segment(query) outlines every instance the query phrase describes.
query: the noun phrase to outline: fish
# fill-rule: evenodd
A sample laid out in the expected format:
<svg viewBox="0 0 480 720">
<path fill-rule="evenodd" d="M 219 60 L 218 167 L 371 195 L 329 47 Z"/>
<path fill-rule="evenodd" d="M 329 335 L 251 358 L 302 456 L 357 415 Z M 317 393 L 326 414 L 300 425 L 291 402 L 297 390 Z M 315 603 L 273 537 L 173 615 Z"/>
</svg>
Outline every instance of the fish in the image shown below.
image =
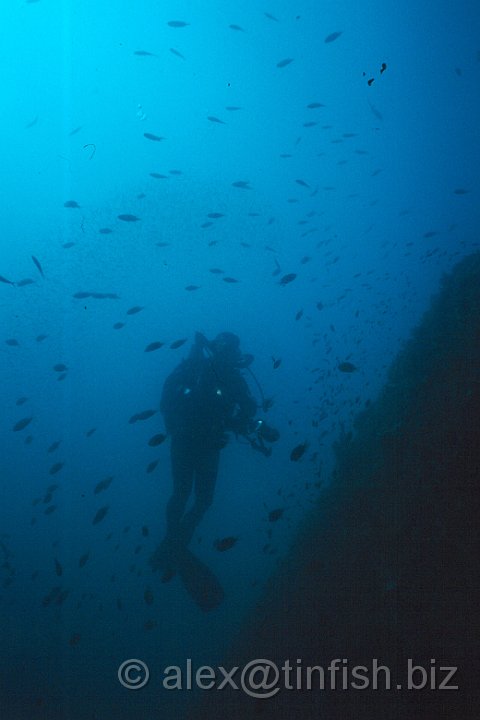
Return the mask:
<svg viewBox="0 0 480 720">
<path fill-rule="evenodd" d="M 380 74 L 384 74 L 382 73 L 387 69 L 387 65 L 384 61 L 381 65 L 380 72 Z"/>
<path fill-rule="evenodd" d="M 63 462 L 58 462 L 53 464 L 50 468 L 49 473 L 51 475 L 58 473 L 63 467 L 65 463 Z"/>
<path fill-rule="evenodd" d="M 132 424 L 140 420 L 146 420 L 150 418 L 154 415 L 155 415 L 157 411 L 155 410 L 147 409 L 149 410 L 142 411 L 131 416 L 130 420 L 129 418 L 129 423 Z"/>
<path fill-rule="evenodd" d="M 170 344 L 170 349 L 177 349 L 183 345 L 187 340 L 187 338 L 183 338 L 175 341 Z"/>
<path fill-rule="evenodd" d="M 305 442 L 298 445 L 291 451 L 290 456 L 290 460 L 295 462 L 299 460 L 301 458 L 308 447 L 308 442 Z"/>
<path fill-rule="evenodd" d="M 276 65 L 277 68 L 283 68 L 290 64 L 293 60 L 293 58 L 287 58 L 280 60 Z"/>
<path fill-rule="evenodd" d="M 232 548 L 236 544 L 238 537 L 233 536 L 229 536 L 221 539 L 216 539 L 213 544 L 216 550 L 223 552 L 228 550 Z"/>
<path fill-rule="evenodd" d="M 272 356 L 272 359 L 273 369 L 277 369 L 281 364 L 282 360 L 281 358 L 276 358 Z"/>
<path fill-rule="evenodd" d="M 50 515 L 51 514 L 55 511 L 57 506 L 55 505 L 50 505 L 44 510 L 44 514 L 46 515 Z"/>
<path fill-rule="evenodd" d="M 185 287 L 185 290 L 190 291 L 194 291 L 200 289 L 200 286 L 193 285 L 189 285 Z"/>
<path fill-rule="evenodd" d="M 160 348 L 164 345 L 164 343 L 160 341 L 155 341 L 146 346 L 144 352 L 151 352 L 156 350 Z"/>
<path fill-rule="evenodd" d="M 209 271 L 210 272 L 213 274 L 223 274 L 224 272 L 224 271 L 218 268 L 210 268 Z"/>
<path fill-rule="evenodd" d="M 13 286 L 15 285 L 15 282 L 12 281 L 8 279 L 1 275 L 0 276 L 0 282 L 2 282 L 6 284 L 9 284 Z"/>
<path fill-rule="evenodd" d="M 80 208 L 80 206 L 77 201 L 73 200 L 69 200 L 65 202 L 64 203 L 64 207 L 67 208 Z"/>
<path fill-rule="evenodd" d="M 251 189 L 250 186 L 250 181 L 240 180 L 238 180 L 234 182 L 233 181 L 232 186 L 243 189 Z"/>
<path fill-rule="evenodd" d="M 39 261 L 36 257 L 32 255 L 32 260 L 39 271 L 42 277 L 43 279 L 44 277 L 44 273 L 41 265 Z"/>
<path fill-rule="evenodd" d="M 47 451 L 49 453 L 53 453 L 59 446 L 61 442 L 62 441 L 54 441 L 49 447 Z"/>
<path fill-rule="evenodd" d="M 89 557 L 89 553 L 87 552 L 80 557 L 79 562 L 78 564 L 80 568 L 84 567 L 87 562 Z"/>
<path fill-rule="evenodd" d="M 73 242 L 69 242 L 62 244 L 62 246 L 64 249 L 68 249 L 74 246 L 76 244 Z"/>
<path fill-rule="evenodd" d="M 162 136 L 160 136 L 147 132 L 146 132 L 142 135 L 147 139 L 148 139 L 152 141 L 159 142 L 164 139 L 166 139 Z"/>
<path fill-rule="evenodd" d="M 185 60 L 185 56 L 177 50 L 174 48 L 169 48 L 170 52 L 175 55 Z"/>
<path fill-rule="evenodd" d="M 33 419 L 33 417 L 25 417 L 20 420 L 13 426 L 13 430 L 14 432 L 18 432 L 26 428 L 30 423 Z"/>
<path fill-rule="evenodd" d="M 137 56 L 147 57 L 148 56 L 156 56 L 155 54 L 148 51 L 140 50 L 138 50 L 133 52 L 133 54 Z"/>
<path fill-rule="evenodd" d="M 334 41 L 339 37 L 342 35 L 342 31 L 338 31 L 330 34 L 325 37 L 324 42 L 326 43 L 330 43 Z"/>
<path fill-rule="evenodd" d="M 150 462 L 147 467 L 146 470 L 147 473 L 152 473 L 156 468 L 158 464 L 159 460 L 155 460 L 151 462 Z"/>
<path fill-rule="evenodd" d="M 265 17 L 266 17 L 271 20 L 277 22 L 279 22 L 277 18 L 271 14 L 267 12 L 264 12 Z"/>
<path fill-rule="evenodd" d="M 25 396 L 22 396 L 16 400 L 16 405 L 19 406 L 23 405 L 29 399 Z"/>
<path fill-rule="evenodd" d="M 245 32 L 245 30 L 240 26 L 235 24 L 231 24 L 230 23 L 229 28 L 233 30 Z"/>
<path fill-rule="evenodd" d="M 212 212 L 207 214 L 207 217 L 214 219 L 218 219 L 219 218 L 224 217 L 224 214 L 219 212 Z"/>
<path fill-rule="evenodd" d="M 112 327 L 117 330 L 123 328 L 125 325 L 125 323 L 121 322 L 116 322 Z"/>
<path fill-rule="evenodd" d="M 94 494 L 98 494 L 101 492 L 105 491 L 110 485 L 113 480 L 113 476 L 109 476 L 104 479 L 98 482 L 94 489 Z"/>
<path fill-rule="evenodd" d="M 221 124 L 227 124 L 216 116 L 208 116 L 207 118 L 209 121 Z"/>
<path fill-rule="evenodd" d="M 223 281 L 229 283 L 236 283 L 240 281 L 232 277 L 227 276 L 222 278 Z"/>
<path fill-rule="evenodd" d="M 188 22 L 177 20 L 168 21 L 167 25 L 173 28 L 182 28 L 188 26 L 189 24 Z"/>
<path fill-rule="evenodd" d="M 68 370 L 68 367 L 63 363 L 58 363 L 52 368 L 57 372 L 63 372 Z"/>
<path fill-rule="evenodd" d="M 302 309 L 298 311 L 295 316 L 295 320 L 298 321 L 303 315 L 303 309 Z"/>
<path fill-rule="evenodd" d="M 463 195 L 468 193 L 469 192 L 467 189 L 463 188 L 457 188 L 452 192 L 457 195 Z"/>
<path fill-rule="evenodd" d="M 137 216 L 132 214 L 121 214 L 117 216 L 118 218 L 119 219 L 125 222 L 135 222 L 140 220 L 141 219 Z"/>
<path fill-rule="evenodd" d="M 94 525 L 100 523 L 105 517 L 108 511 L 109 507 L 110 506 L 102 506 L 97 512 L 92 521 L 93 526 Z"/>
<path fill-rule="evenodd" d="M 277 508 L 277 509 L 270 511 L 268 516 L 268 520 L 271 522 L 275 522 L 279 520 L 282 516 L 284 512 L 284 508 Z"/>
<path fill-rule="evenodd" d="M 62 566 L 58 560 L 56 559 L 54 559 L 56 575 L 59 576 L 59 577 L 63 575 L 63 570 Z"/>
<path fill-rule="evenodd" d="M 351 373 L 357 370 L 356 366 L 350 362 L 346 361 L 339 363 L 338 368 L 341 372 L 350 373 Z"/>
<path fill-rule="evenodd" d="M 100 234 L 110 234 L 114 231 L 110 228 L 106 227 L 104 228 L 100 228 L 99 231 Z"/>
<path fill-rule="evenodd" d="M 142 307 L 144 306 L 134 306 L 130 308 L 126 311 L 127 316 L 128 315 L 133 315 L 138 313 L 145 308 Z"/>
<path fill-rule="evenodd" d="M 79 132 L 82 128 L 84 126 L 77 126 L 77 127 L 70 131 L 69 136 L 73 136 Z"/>
<path fill-rule="evenodd" d="M 146 526 L 142 526 L 142 536 L 144 537 L 148 537 L 149 535 L 149 528 Z"/>
<path fill-rule="evenodd" d="M 227 106 L 224 108 L 228 111 L 237 111 L 241 109 L 243 109 L 239 106 Z"/>
<path fill-rule="evenodd" d="M 318 102 L 312 102 L 305 106 L 309 109 L 317 109 L 321 107 L 325 107 L 326 106 L 322 103 Z"/>
<path fill-rule="evenodd" d="M 290 283 L 296 279 L 297 275 L 296 273 L 290 273 L 285 275 L 280 279 L 279 284 L 283 286 L 284 286 Z"/>
<path fill-rule="evenodd" d="M 309 188 L 310 186 L 304 180 L 300 179 L 296 179 L 295 182 L 300 185 L 304 187 Z"/>
<path fill-rule="evenodd" d="M 10 338 L 5 341 L 7 345 L 12 346 L 19 346 L 19 342 L 14 338 Z"/>
<path fill-rule="evenodd" d="M 35 282 L 33 279 L 29 278 L 25 278 L 15 283 L 17 287 L 23 287 L 32 284 L 36 283 Z"/>
<path fill-rule="evenodd" d="M 155 179 L 166 179 L 168 176 L 165 175 L 157 172 L 153 172 L 148 174 Z"/>
<path fill-rule="evenodd" d="M 166 435 L 162 433 L 160 433 L 153 436 L 149 439 L 148 444 L 151 447 L 155 447 L 161 444 L 165 441 L 166 437 Z"/>
</svg>

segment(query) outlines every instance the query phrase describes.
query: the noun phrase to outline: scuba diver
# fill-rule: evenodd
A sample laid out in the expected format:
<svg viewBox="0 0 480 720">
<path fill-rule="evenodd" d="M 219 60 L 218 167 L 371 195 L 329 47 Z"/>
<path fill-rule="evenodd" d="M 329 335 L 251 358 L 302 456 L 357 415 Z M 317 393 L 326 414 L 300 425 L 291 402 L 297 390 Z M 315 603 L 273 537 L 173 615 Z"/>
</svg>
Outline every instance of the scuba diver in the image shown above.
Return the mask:
<svg viewBox="0 0 480 720">
<path fill-rule="evenodd" d="M 166 536 L 151 561 L 154 568 L 163 567 L 167 572 L 165 580 L 174 574 L 175 554 L 190 543 L 195 529 L 212 503 L 218 470 L 220 451 L 228 442 L 228 432 L 243 436 L 253 448 L 268 456 L 272 450 L 264 444 L 277 441 L 280 433 L 260 420 L 255 420 L 257 404 L 241 371 L 248 368 L 254 359 L 252 355 L 241 353 L 239 336 L 229 332 L 221 332 L 211 341 L 197 331 L 190 353 L 167 378 L 164 384 L 160 405 L 167 433 L 171 436 L 171 462 L 173 481 L 173 491 L 166 508 L 167 531 Z M 193 505 L 186 512 L 186 506 L 193 489 L 194 493 Z M 271 401 L 264 399 L 262 394 L 264 411 L 270 407 Z"/>
</svg>

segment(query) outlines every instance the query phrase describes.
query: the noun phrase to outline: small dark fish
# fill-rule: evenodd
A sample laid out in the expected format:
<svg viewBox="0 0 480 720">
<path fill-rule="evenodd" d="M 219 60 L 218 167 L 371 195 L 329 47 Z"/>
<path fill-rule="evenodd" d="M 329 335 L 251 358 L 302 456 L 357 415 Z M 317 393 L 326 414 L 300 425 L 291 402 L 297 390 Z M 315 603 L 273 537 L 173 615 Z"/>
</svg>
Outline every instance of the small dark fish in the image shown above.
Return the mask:
<svg viewBox="0 0 480 720">
<path fill-rule="evenodd" d="M 216 539 L 213 544 L 216 550 L 223 552 L 228 550 L 232 548 L 236 543 L 239 537 L 230 536 L 220 539 Z"/>
<path fill-rule="evenodd" d="M 117 216 L 118 218 L 119 219 L 125 222 L 135 222 L 140 220 L 140 218 L 135 215 L 131 214 L 121 214 Z"/>
<path fill-rule="evenodd" d="M 290 460 L 293 461 L 297 461 L 301 458 L 308 447 L 308 443 L 306 442 L 296 446 L 291 452 L 290 456 Z"/>
<path fill-rule="evenodd" d="M 309 109 L 317 109 L 321 107 L 325 107 L 326 106 L 322 103 L 316 102 L 312 102 L 307 105 L 308 110 Z"/>
<path fill-rule="evenodd" d="M 187 338 L 183 338 L 185 339 L 180 339 L 175 341 L 170 344 L 170 349 L 177 349 L 183 345 L 187 340 Z"/>
<path fill-rule="evenodd" d="M 104 228 L 99 229 L 99 233 L 102 234 L 107 235 L 105 234 L 110 234 L 113 232 L 111 228 L 106 227 Z"/>
<path fill-rule="evenodd" d="M 154 596 L 152 591 L 150 588 L 146 588 L 144 594 L 144 599 L 146 604 L 151 606 L 154 602 Z"/>
<path fill-rule="evenodd" d="M 322 310 L 324 306 L 322 302 L 321 303 L 320 301 L 316 303 L 316 307 L 318 310 Z"/>
<path fill-rule="evenodd" d="M 0 282 L 2 282 L 6 284 L 9 284 L 13 286 L 15 285 L 15 282 L 12 281 L 8 279 L 1 275 L 0 276 Z"/>
<path fill-rule="evenodd" d="M 230 23 L 229 28 L 233 30 L 245 32 L 245 30 L 240 26 L 235 24 L 231 24 Z"/>
<path fill-rule="evenodd" d="M 201 228 L 205 228 L 210 227 L 214 224 L 210 221 L 205 221 L 201 226 Z"/>
<path fill-rule="evenodd" d="M 30 423 L 32 421 L 33 417 L 25 417 L 17 422 L 13 427 L 13 431 L 16 432 L 20 431 L 27 427 Z"/>
<path fill-rule="evenodd" d="M 7 345 L 12 346 L 19 346 L 19 342 L 14 338 L 10 338 L 5 341 Z"/>
<path fill-rule="evenodd" d="M 209 121 L 221 124 L 227 124 L 216 116 L 208 116 L 207 118 Z"/>
<path fill-rule="evenodd" d="M 268 520 L 271 522 L 275 522 L 279 520 L 282 516 L 284 512 L 284 508 L 277 508 L 277 509 L 270 511 L 268 516 Z"/>
<path fill-rule="evenodd" d="M 121 322 L 116 322 L 115 324 L 114 322 L 113 328 L 117 330 L 123 328 L 125 325 L 125 323 Z"/>
<path fill-rule="evenodd" d="M 224 108 L 228 111 L 237 111 L 241 109 L 243 109 L 239 106 L 227 106 Z"/>
<path fill-rule="evenodd" d="M 68 370 L 68 368 L 65 364 L 61 363 L 57 363 L 53 368 L 56 372 L 63 372 Z"/>
<path fill-rule="evenodd" d="M 330 43 L 336 40 L 342 33 L 342 31 L 338 31 L 340 32 L 334 32 L 325 37 L 324 43 Z"/>
<path fill-rule="evenodd" d="M 293 60 L 293 58 L 285 58 L 278 62 L 277 62 L 276 66 L 279 68 L 283 68 L 290 64 Z"/>
<path fill-rule="evenodd" d="M 298 321 L 303 315 L 303 309 L 302 309 L 298 311 L 295 316 L 295 320 Z"/>
<path fill-rule="evenodd" d="M 74 200 L 69 200 L 64 203 L 64 207 L 67 208 L 80 208 L 80 205 Z"/>
<path fill-rule="evenodd" d="M 160 348 L 164 345 L 164 343 L 159 341 L 155 341 L 146 346 L 144 352 L 151 352 L 156 350 Z"/>
<path fill-rule="evenodd" d="M 63 575 L 63 569 L 60 563 L 57 559 L 54 559 L 56 575 L 59 576 L 59 577 Z"/>
<path fill-rule="evenodd" d="M 150 133 L 147 132 L 143 134 L 145 138 L 150 140 L 152 141 L 159 142 L 166 138 L 162 137 L 164 136 L 160 136 Z"/>
<path fill-rule="evenodd" d="M 223 215 L 225 214 L 217 212 L 207 213 L 207 217 L 214 219 L 217 219 L 225 216 Z"/>
<path fill-rule="evenodd" d="M 98 494 L 101 492 L 107 490 L 110 485 L 113 479 L 113 476 L 109 476 L 102 480 L 103 481 L 98 482 L 94 489 L 94 494 Z"/>
<path fill-rule="evenodd" d="M 224 272 L 224 271 L 218 268 L 210 268 L 209 271 L 213 274 L 223 274 Z"/>
<path fill-rule="evenodd" d="M 142 536 L 144 537 L 148 537 L 149 535 L 149 528 L 146 526 L 142 526 Z"/>
<path fill-rule="evenodd" d="M 16 404 L 18 406 L 20 406 L 26 403 L 24 402 L 27 402 L 28 398 L 24 396 L 17 399 Z"/>
<path fill-rule="evenodd" d="M 152 57 L 156 56 L 155 54 L 148 51 L 140 50 L 136 50 L 138 51 L 134 51 L 134 55 L 143 57 L 152 56 Z"/>
<path fill-rule="evenodd" d="M 104 506 L 98 510 L 92 522 L 93 525 L 100 523 L 105 517 L 108 511 L 109 507 L 110 506 Z"/>
<path fill-rule="evenodd" d="M 304 180 L 300 179 L 296 179 L 296 183 L 304 187 L 309 188 L 310 186 Z"/>
<path fill-rule="evenodd" d="M 126 311 L 127 316 L 128 315 L 133 315 L 138 313 L 145 308 L 142 307 L 144 306 L 134 306 L 130 308 Z"/>
<path fill-rule="evenodd" d="M 53 513 L 56 510 L 57 506 L 55 505 L 51 505 L 47 507 L 44 512 L 45 515 L 49 515 Z"/>
<path fill-rule="evenodd" d="M 468 193 L 469 192 L 467 189 L 463 188 L 457 188 L 454 190 L 454 194 L 459 195 L 463 195 Z"/>
<path fill-rule="evenodd" d="M 277 369 L 281 364 L 282 360 L 281 358 L 275 358 L 272 356 L 273 369 Z"/>
<path fill-rule="evenodd" d="M 185 56 L 177 50 L 174 48 L 169 48 L 170 52 L 175 55 L 185 60 Z"/>
<path fill-rule="evenodd" d="M 152 473 L 156 468 L 158 464 L 159 460 L 154 460 L 147 465 L 146 471 L 148 474 Z"/>
<path fill-rule="evenodd" d="M 32 255 L 32 260 L 39 271 L 42 277 L 43 279 L 44 277 L 44 273 L 42 267 L 40 263 L 36 257 Z"/>
<path fill-rule="evenodd" d="M 347 361 L 339 363 L 338 368 L 341 371 L 347 373 L 351 373 L 357 370 L 357 367 L 353 364 L 350 362 Z"/>
<path fill-rule="evenodd" d="M 381 75 L 387 68 L 387 64 L 383 62 L 381 65 L 380 72 Z"/>
<path fill-rule="evenodd" d="M 130 425 L 135 423 L 135 422 L 148 419 L 155 415 L 157 411 L 155 410 L 147 409 L 149 410 L 142 411 L 139 413 L 134 414 L 129 420 Z"/>
<path fill-rule="evenodd" d="M 65 463 L 63 462 L 57 462 L 52 465 L 49 471 L 50 474 L 52 475 L 58 473 L 63 467 Z"/>
<path fill-rule="evenodd" d="M 169 177 L 165 175 L 160 173 L 154 172 L 148 174 L 155 179 L 166 179 Z"/>
<path fill-rule="evenodd" d="M 68 249 L 74 246 L 76 244 L 73 242 L 68 242 L 66 243 L 65 243 L 61 246 L 65 249 Z"/>
<path fill-rule="evenodd" d="M 227 276 L 221 279 L 224 280 L 222 281 L 229 283 L 235 283 L 239 282 L 237 279 L 232 277 Z"/>
<path fill-rule="evenodd" d="M 92 296 L 92 293 L 83 291 L 80 291 L 76 293 L 72 296 L 76 299 L 85 299 Z"/>
<path fill-rule="evenodd" d="M 36 283 L 35 282 L 33 279 L 29 278 L 25 278 L 15 283 L 17 287 L 23 287 L 32 284 Z"/>
<path fill-rule="evenodd" d="M 168 21 L 167 25 L 173 28 L 181 28 L 185 27 L 189 25 L 189 23 L 187 22 L 176 20 L 171 20 L 173 21 Z"/>
<path fill-rule="evenodd" d="M 250 181 L 239 180 L 232 183 L 232 186 L 243 189 L 251 189 L 250 186 Z"/>
<path fill-rule="evenodd" d="M 185 287 L 185 290 L 190 291 L 194 291 L 200 289 L 200 286 L 193 285 L 189 285 Z"/>
<path fill-rule="evenodd" d="M 80 557 L 79 562 L 78 564 L 80 568 L 83 568 L 87 562 L 89 558 L 89 553 L 87 552 Z"/>
<path fill-rule="evenodd" d="M 82 128 L 84 126 L 78 126 L 71 131 L 70 130 L 69 136 L 73 136 L 79 132 Z"/>
<path fill-rule="evenodd" d="M 297 275 L 298 274 L 292 273 L 290 273 L 285 275 L 280 279 L 279 284 L 283 286 L 284 286 L 290 283 L 296 279 Z"/>
<path fill-rule="evenodd" d="M 148 440 L 148 445 L 152 447 L 155 447 L 161 444 L 165 441 L 166 437 L 166 435 L 162 433 L 160 433 L 151 437 L 149 441 Z"/>
<path fill-rule="evenodd" d="M 265 17 L 266 17 L 271 20 L 277 22 L 279 22 L 277 18 L 271 14 L 267 12 L 264 12 Z"/>
<path fill-rule="evenodd" d="M 59 446 L 61 442 L 62 441 L 54 441 L 49 447 L 47 451 L 49 453 L 53 453 Z"/>
</svg>

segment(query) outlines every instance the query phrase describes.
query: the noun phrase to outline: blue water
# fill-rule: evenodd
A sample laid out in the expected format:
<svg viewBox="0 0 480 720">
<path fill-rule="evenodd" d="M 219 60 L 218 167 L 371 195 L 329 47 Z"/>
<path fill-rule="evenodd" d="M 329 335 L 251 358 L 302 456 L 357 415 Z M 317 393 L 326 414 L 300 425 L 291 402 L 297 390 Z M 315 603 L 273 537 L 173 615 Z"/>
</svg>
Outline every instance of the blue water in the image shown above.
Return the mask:
<svg viewBox="0 0 480 720">
<path fill-rule="evenodd" d="M 2 87 L 2 139 L 0 276 L 2 415 L 0 566 L 1 655 L 0 700 L 7 718 L 145 718 L 182 716 L 193 694 L 163 689 L 162 669 L 192 659 L 195 664 L 217 665 L 319 491 L 332 467 L 331 445 L 381 388 L 388 366 L 421 317 L 445 272 L 479 245 L 480 83 L 480 14 L 477 2 L 271 2 L 126 2 L 14 0 L 0 7 Z M 225 329 L 239 334 L 244 351 L 256 355 L 253 368 L 266 396 L 275 400 L 265 419 L 282 433 L 270 459 L 233 440 L 223 451 L 215 501 L 193 539 L 197 553 L 216 573 L 227 592 L 223 606 L 207 614 L 195 606 L 178 579 L 163 585 L 146 562 L 165 531 L 164 512 L 171 486 L 168 442 L 152 449 L 147 440 L 164 429 L 158 405 L 164 379 L 187 353 L 197 329 L 210 337 Z M 128 658 L 140 658 L 150 666 L 150 683 L 137 693 L 119 685 L 117 667 Z M 239 537 L 233 549 L 220 554 L 212 542 L 226 536 Z M 131 424 L 128 418 L 146 409 L 158 410 L 150 419 Z M 293 447 L 308 443 L 307 453 L 296 463 L 289 459 Z M 108 489 L 95 495 L 94 487 L 107 476 L 114 477 Z M 267 513 L 281 506 L 285 515 L 272 524 Z M 102 522 L 91 524 L 98 508 L 109 507 Z M 338 365 L 350 361 L 357 370 L 345 374 Z M 156 340 L 165 345 L 146 354 L 145 347 Z M 12 429 L 23 418 L 32 418 L 22 431 Z M 81 292 L 108 294 L 104 297 L 73 297 Z M 285 286 L 278 281 L 292 272 L 296 278 Z M 188 341 L 176 350 L 168 345 L 185 337 Z"/>
</svg>

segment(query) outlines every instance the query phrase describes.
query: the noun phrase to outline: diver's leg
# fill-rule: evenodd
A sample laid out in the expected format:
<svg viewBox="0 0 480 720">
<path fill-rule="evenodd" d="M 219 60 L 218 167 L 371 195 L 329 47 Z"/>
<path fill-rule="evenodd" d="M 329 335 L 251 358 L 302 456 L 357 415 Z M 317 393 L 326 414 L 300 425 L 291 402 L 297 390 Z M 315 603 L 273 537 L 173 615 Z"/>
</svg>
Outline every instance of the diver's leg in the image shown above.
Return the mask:
<svg viewBox="0 0 480 720">
<path fill-rule="evenodd" d="M 183 541 L 187 546 L 191 540 L 195 529 L 212 503 L 214 494 L 219 462 L 219 449 L 215 448 L 207 450 L 203 449 L 197 456 L 197 461 L 195 465 L 195 498 L 194 503 L 190 510 L 185 514 L 181 523 L 181 532 Z"/>
<path fill-rule="evenodd" d="M 193 486 L 194 468 L 194 459 L 191 449 L 185 441 L 178 438 L 172 437 L 171 444 L 171 462 L 173 485 L 173 492 L 167 504 L 166 512 L 167 528 L 167 538 L 175 538 L 179 536 L 181 520 Z"/>
</svg>

